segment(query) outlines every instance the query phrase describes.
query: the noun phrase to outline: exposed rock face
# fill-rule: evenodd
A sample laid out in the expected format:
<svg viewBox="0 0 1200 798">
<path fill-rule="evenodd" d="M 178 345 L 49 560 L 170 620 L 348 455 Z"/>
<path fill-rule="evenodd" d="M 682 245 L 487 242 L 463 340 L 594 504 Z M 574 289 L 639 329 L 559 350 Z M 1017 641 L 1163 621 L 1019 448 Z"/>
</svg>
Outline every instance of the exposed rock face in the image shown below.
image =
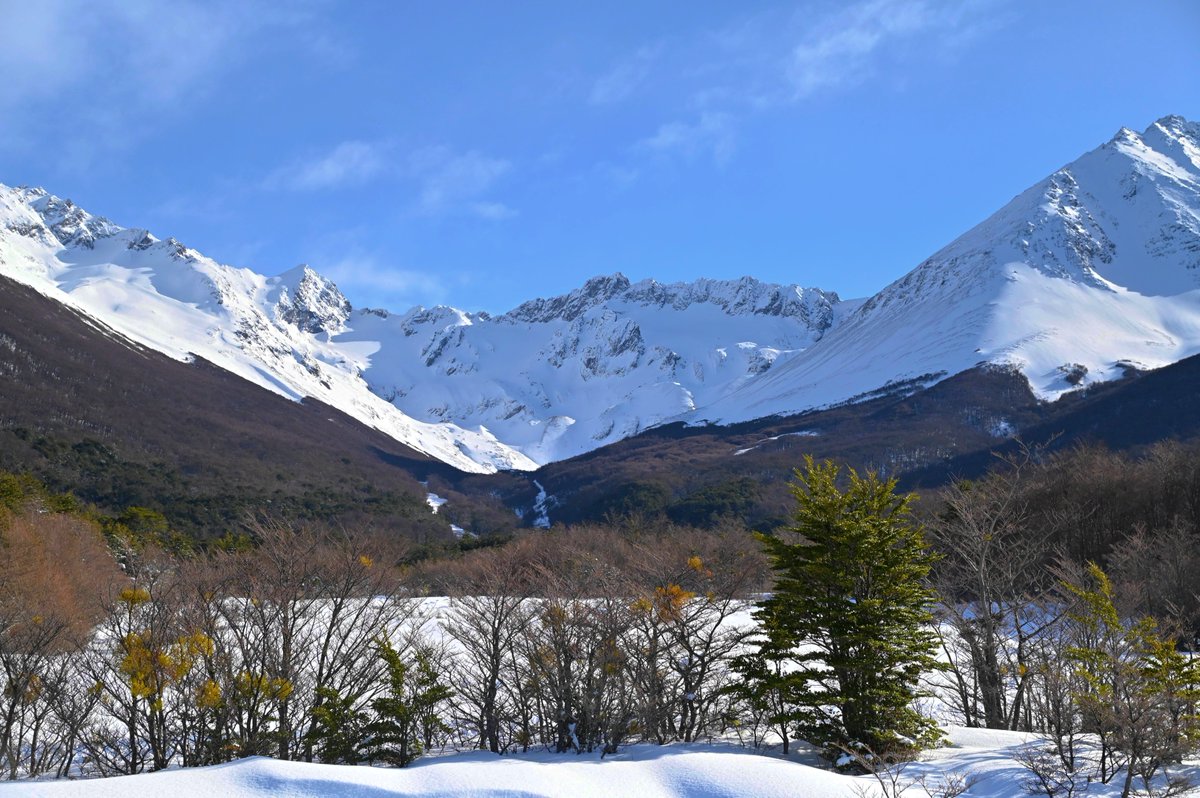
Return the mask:
<svg viewBox="0 0 1200 798">
<path fill-rule="evenodd" d="M 276 306 L 280 318 L 307 333 L 336 333 L 342 330 L 352 311 L 351 305 L 334 283 L 304 264 L 275 278 L 280 290 L 280 296 Z"/>
</svg>

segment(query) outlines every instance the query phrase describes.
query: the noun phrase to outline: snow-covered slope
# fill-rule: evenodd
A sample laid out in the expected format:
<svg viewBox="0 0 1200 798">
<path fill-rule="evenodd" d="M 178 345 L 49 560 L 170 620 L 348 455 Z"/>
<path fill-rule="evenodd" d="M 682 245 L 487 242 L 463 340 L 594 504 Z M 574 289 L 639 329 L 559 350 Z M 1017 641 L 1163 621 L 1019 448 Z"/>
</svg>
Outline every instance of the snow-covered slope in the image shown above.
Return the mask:
<svg viewBox="0 0 1200 798">
<path fill-rule="evenodd" d="M 890 385 L 920 386 L 986 362 L 1018 368 L 1043 398 L 1123 374 L 1128 367 L 1155 368 L 1200 352 L 1200 125 L 1168 116 L 1140 134 L 1127 130 L 1024 192 L 988 219 L 867 301 L 841 301 L 835 293 L 753 280 L 632 283 L 621 274 L 595 278 L 565 296 L 532 300 L 501 316 L 422 306 L 400 314 L 351 307 L 333 284 L 305 266 L 272 278 L 218 264 L 173 240 L 159 241 L 145 231 L 122 228 L 38 189 L 0 189 L 0 271 L 82 310 L 134 340 L 182 359 L 194 353 L 284 396 L 318 398 L 412 446 L 466 470 L 522 469 L 579 454 L 671 420 L 734 422 L 849 401 Z"/>
<path fill-rule="evenodd" d="M 485 428 L 538 463 L 562 459 L 629 436 L 671 418 L 685 416 L 768 371 L 775 362 L 805 348 L 821 338 L 837 318 L 838 296 L 814 289 L 764 284 L 750 278 L 665 285 L 649 280 L 634 284 L 618 274 L 594 279 L 566 296 L 528 302 L 503 315 L 469 314 L 450 308 L 417 308 L 399 316 L 369 310 L 352 316 L 349 329 L 335 338 L 340 345 L 380 346 L 362 372 L 373 390 L 417 418 Z"/>
<path fill-rule="evenodd" d="M 78 308 L 135 341 L 181 359 L 196 355 L 292 399 L 312 395 L 418 449 L 465 470 L 525 469 L 593 449 L 694 410 L 769 369 L 774 361 L 812 344 L 835 322 L 838 297 L 814 289 L 764 284 L 750 278 L 668 285 L 647 281 L 633 285 L 622 275 L 593 279 L 567 296 L 531 301 L 500 317 L 468 313 L 450 307 L 416 308 L 399 315 L 372 309 L 355 310 L 332 283 L 304 265 L 273 278 L 216 263 L 172 239 L 161 242 L 144 230 L 122 228 L 38 189 L 0 187 L 0 271 Z"/>
<path fill-rule="evenodd" d="M 217 263 L 171 239 L 160 241 L 144 230 L 122 228 L 39 189 L 11 189 L 0 185 L 0 272 L 81 310 L 134 341 L 182 360 L 197 355 L 268 389 L 296 399 L 311 396 L 332 405 L 405 444 L 468 471 L 492 471 L 498 468 L 530 468 L 534 463 L 484 430 L 467 430 L 452 424 L 418 422 L 369 391 L 356 368 L 364 347 L 340 347 L 329 340 L 344 328 L 351 307 L 334 285 L 304 266 L 272 278 Z"/>
<path fill-rule="evenodd" d="M 1050 400 L 1078 386 L 1122 376 L 1127 367 L 1154 369 L 1200 352 L 1200 126 L 1178 117 L 1165 117 L 1140 134 L 1122 128 L 1115 137 L 1019 195 L 1005 207 L 870 299 L 815 345 L 753 383 L 704 409 L 701 415 L 710 420 L 737 421 L 843 401 L 892 383 L 927 383 L 986 362 L 1019 368 L 1039 396 Z"/>
</svg>

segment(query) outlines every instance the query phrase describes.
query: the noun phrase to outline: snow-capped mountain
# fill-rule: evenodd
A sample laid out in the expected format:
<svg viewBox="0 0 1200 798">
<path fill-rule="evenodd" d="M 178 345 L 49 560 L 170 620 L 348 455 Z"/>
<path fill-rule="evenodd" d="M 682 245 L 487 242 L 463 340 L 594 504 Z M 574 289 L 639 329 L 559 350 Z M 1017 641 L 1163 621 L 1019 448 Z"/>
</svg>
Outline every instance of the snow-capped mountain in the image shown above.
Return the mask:
<svg viewBox="0 0 1200 798">
<path fill-rule="evenodd" d="M 986 362 L 1018 368 L 1039 398 L 1052 399 L 1079 386 L 1120 377 L 1130 368 L 1154 369 L 1200 352 L 1200 125 L 1169 115 L 1139 134 L 1123 128 L 1112 139 L 1020 194 L 996 213 L 861 305 L 817 344 L 774 368 L 771 373 L 702 410 L 703 418 L 730 422 L 807 409 L 849 399 L 893 383 L 926 384 Z"/>
<path fill-rule="evenodd" d="M 1128 130 L 1022 193 L 1005 207 L 869 300 L 842 301 L 832 292 L 753 280 L 632 283 L 620 274 L 595 278 L 565 296 L 532 300 L 500 316 L 421 306 L 399 314 L 353 307 L 331 282 L 303 265 L 274 278 L 219 264 L 171 239 L 162 242 L 143 230 L 120 227 L 39 189 L 0 187 L 0 272 L 78 308 L 124 336 L 182 360 L 197 355 L 277 393 L 297 399 L 311 395 L 415 448 L 465 470 L 524 469 L 579 454 L 671 420 L 737 422 L 852 400 L 889 386 L 920 386 L 986 362 L 1020 369 L 1039 396 L 1049 399 L 1082 385 L 1168 364 L 1200 351 L 1200 125 L 1168 116 L 1140 134 Z"/>
<path fill-rule="evenodd" d="M 145 230 L 123 228 L 39 189 L 0 187 L 0 271 L 80 310 L 136 342 L 183 360 L 197 355 L 263 387 L 292 398 L 315 397 L 414 448 L 468 471 L 526 470 L 612 442 L 695 409 L 769 369 L 776 358 L 812 344 L 835 322 L 838 297 L 817 290 L 764 284 L 750 278 L 663 286 L 649 280 L 632 286 L 623 275 L 595 279 L 566 296 L 531 301 L 502 316 L 471 314 L 449 307 L 415 308 L 398 315 L 371 309 L 354 310 L 334 284 L 304 265 L 274 277 L 220 264 L 170 238 L 162 242 Z"/>
<path fill-rule="evenodd" d="M 367 310 L 351 318 L 351 329 L 335 338 L 340 345 L 380 345 L 362 371 L 372 390 L 419 419 L 452 421 L 469 428 L 485 428 L 538 463 L 562 459 L 629 436 L 667 420 L 688 415 L 768 371 L 777 359 L 808 347 L 837 322 L 838 296 L 815 289 L 764 284 L 750 278 L 665 285 L 649 280 L 633 284 L 621 274 L 593 279 L 566 296 L 530 301 L 503 315 L 469 314 L 450 308 L 417 308 L 399 316 Z"/>
<path fill-rule="evenodd" d="M 418 450 L 468 471 L 493 471 L 499 468 L 531 469 L 535 463 L 483 430 L 473 431 L 445 423 L 416 421 L 369 390 L 359 374 L 359 362 L 367 358 L 368 345 L 343 346 L 330 341 L 350 319 L 351 307 L 334 285 L 304 266 L 272 278 L 217 263 L 171 238 L 162 242 L 144 230 L 123 228 L 38 189 L 0 187 L 0 272 L 80 310 L 133 341 L 182 360 L 198 356 L 270 390 L 295 399 L 312 396 Z"/>
</svg>

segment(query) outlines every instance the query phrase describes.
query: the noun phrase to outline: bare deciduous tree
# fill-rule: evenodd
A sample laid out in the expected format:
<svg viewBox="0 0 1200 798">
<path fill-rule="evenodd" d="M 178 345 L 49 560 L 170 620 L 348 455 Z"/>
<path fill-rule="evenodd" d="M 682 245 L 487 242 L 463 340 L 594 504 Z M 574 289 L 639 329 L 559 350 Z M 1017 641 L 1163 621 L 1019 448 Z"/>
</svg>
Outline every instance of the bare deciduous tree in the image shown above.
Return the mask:
<svg viewBox="0 0 1200 798">
<path fill-rule="evenodd" d="M 1004 459 L 1002 467 L 977 482 L 956 482 L 941 494 L 941 510 L 927 521 L 927 536 L 941 557 L 934 570 L 935 586 L 940 597 L 939 617 L 949 628 L 940 630 L 943 649 L 951 664 L 957 704 L 966 725 L 1002 729 L 1018 729 L 1026 725 L 1027 680 L 1033 643 L 1054 617 L 1048 599 L 1051 580 L 1041 576 L 1050 551 L 1047 531 L 1036 526 L 1027 505 L 1027 484 L 1033 467 L 1031 450 L 1023 449 L 1019 455 Z"/>
</svg>

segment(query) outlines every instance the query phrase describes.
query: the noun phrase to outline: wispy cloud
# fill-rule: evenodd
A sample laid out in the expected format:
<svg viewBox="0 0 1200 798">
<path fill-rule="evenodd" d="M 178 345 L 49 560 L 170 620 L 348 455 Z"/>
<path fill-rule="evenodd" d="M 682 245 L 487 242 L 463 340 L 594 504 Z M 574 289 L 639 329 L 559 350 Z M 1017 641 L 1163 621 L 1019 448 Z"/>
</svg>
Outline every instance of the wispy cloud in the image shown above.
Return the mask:
<svg viewBox="0 0 1200 798">
<path fill-rule="evenodd" d="M 950 59 L 975 37 L 1005 15 L 1003 0 L 860 0 L 843 4 L 809 2 L 785 11 L 778 8 L 732 20 L 726 27 L 636 51 L 595 82 L 590 100 L 593 104 L 625 98 L 637 87 L 649 92 L 647 73 L 652 69 L 663 76 L 652 83 L 659 106 L 672 110 L 652 133 L 636 142 L 633 152 L 671 154 L 693 161 L 705 155 L 721 166 L 735 155 L 737 131 L 751 115 L 797 105 L 823 93 L 848 91 L 872 80 L 905 74 L 906 68 L 924 58 Z"/>
<path fill-rule="evenodd" d="M 445 302 L 449 288 L 444 279 L 430 272 L 386 265 L 378 256 L 362 252 L 353 252 L 319 268 L 322 273 L 336 283 L 356 306 L 380 307 L 395 311 L 402 311 L 414 305 L 432 305 Z"/>
<path fill-rule="evenodd" d="M 371 224 L 364 223 L 355 226 L 319 231 L 305 243 L 306 258 L 317 271 L 334 281 L 356 307 L 370 307 L 401 311 L 416 304 L 429 305 L 444 302 L 455 280 L 437 271 L 416 268 L 395 250 L 381 248 L 368 243 L 378 238 Z"/>
<path fill-rule="evenodd" d="M 792 88 L 792 100 L 804 99 L 822 90 L 855 85 L 872 76 L 875 66 L 874 59 L 888 46 L 904 42 L 935 31 L 946 32 L 970 23 L 969 4 L 952 5 L 921 0 L 869 0 L 851 5 L 821 20 L 805 33 L 789 54 L 786 64 L 786 77 Z"/>
<path fill-rule="evenodd" d="M 37 3 L 5 2 L 0 37 L 0 111 L 7 120 L 0 145 L 31 144 L 49 130 L 62 141 L 55 142 L 78 167 L 106 152 L 128 148 L 154 128 L 155 122 L 191 105 L 197 95 L 213 88 L 222 76 L 259 50 L 249 44 L 268 30 L 299 29 L 310 20 L 303 4 L 288 4 L 267 8 L 231 0 L 124 0 L 119 3 L 96 3 L 89 0 L 43 0 Z M 70 125 L 57 125 L 60 119 L 70 119 Z"/>
<path fill-rule="evenodd" d="M 269 189 L 285 189 L 303 191 L 337 188 L 360 185 L 380 176 L 391 168 L 389 163 L 392 146 L 387 143 L 376 143 L 352 140 L 340 143 L 329 152 L 310 158 L 298 160 L 274 172 L 263 181 L 263 187 Z"/>
<path fill-rule="evenodd" d="M 275 170 L 258 184 L 262 190 L 314 191 L 355 187 L 375 181 L 389 181 L 411 195 L 410 207 L 416 214 L 424 216 L 469 215 L 488 220 L 503 220 L 517 215 L 517 211 L 491 196 L 497 183 L 512 171 L 512 162 L 476 150 L 460 151 L 445 145 L 430 146 L 404 152 L 394 141 L 374 142 L 351 140 L 340 143 L 330 150 L 295 160 Z"/>
<path fill-rule="evenodd" d="M 631 55 L 617 63 L 612 69 L 595 80 L 589 95 L 589 103 L 596 105 L 605 105 L 619 102 L 633 95 L 642 83 L 646 81 L 650 75 L 652 66 L 660 51 L 660 46 L 645 46 L 640 48 Z"/>
<path fill-rule="evenodd" d="M 421 214 L 440 215 L 452 213 L 470 213 L 486 219 L 502 219 L 515 215 L 516 211 L 503 204 L 487 197 L 497 182 L 511 172 L 512 164 L 507 160 L 486 155 L 474 150 L 458 153 L 449 148 L 440 146 L 426 148 L 413 153 L 409 160 L 409 173 L 419 181 L 418 209 Z"/>
<path fill-rule="evenodd" d="M 694 122 L 675 121 L 661 125 L 653 135 L 637 143 L 637 149 L 659 153 L 680 155 L 689 161 L 701 156 L 710 156 L 716 164 L 723 165 L 728 162 L 735 148 L 735 130 L 732 116 L 724 113 L 706 111 Z"/>
</svg>

